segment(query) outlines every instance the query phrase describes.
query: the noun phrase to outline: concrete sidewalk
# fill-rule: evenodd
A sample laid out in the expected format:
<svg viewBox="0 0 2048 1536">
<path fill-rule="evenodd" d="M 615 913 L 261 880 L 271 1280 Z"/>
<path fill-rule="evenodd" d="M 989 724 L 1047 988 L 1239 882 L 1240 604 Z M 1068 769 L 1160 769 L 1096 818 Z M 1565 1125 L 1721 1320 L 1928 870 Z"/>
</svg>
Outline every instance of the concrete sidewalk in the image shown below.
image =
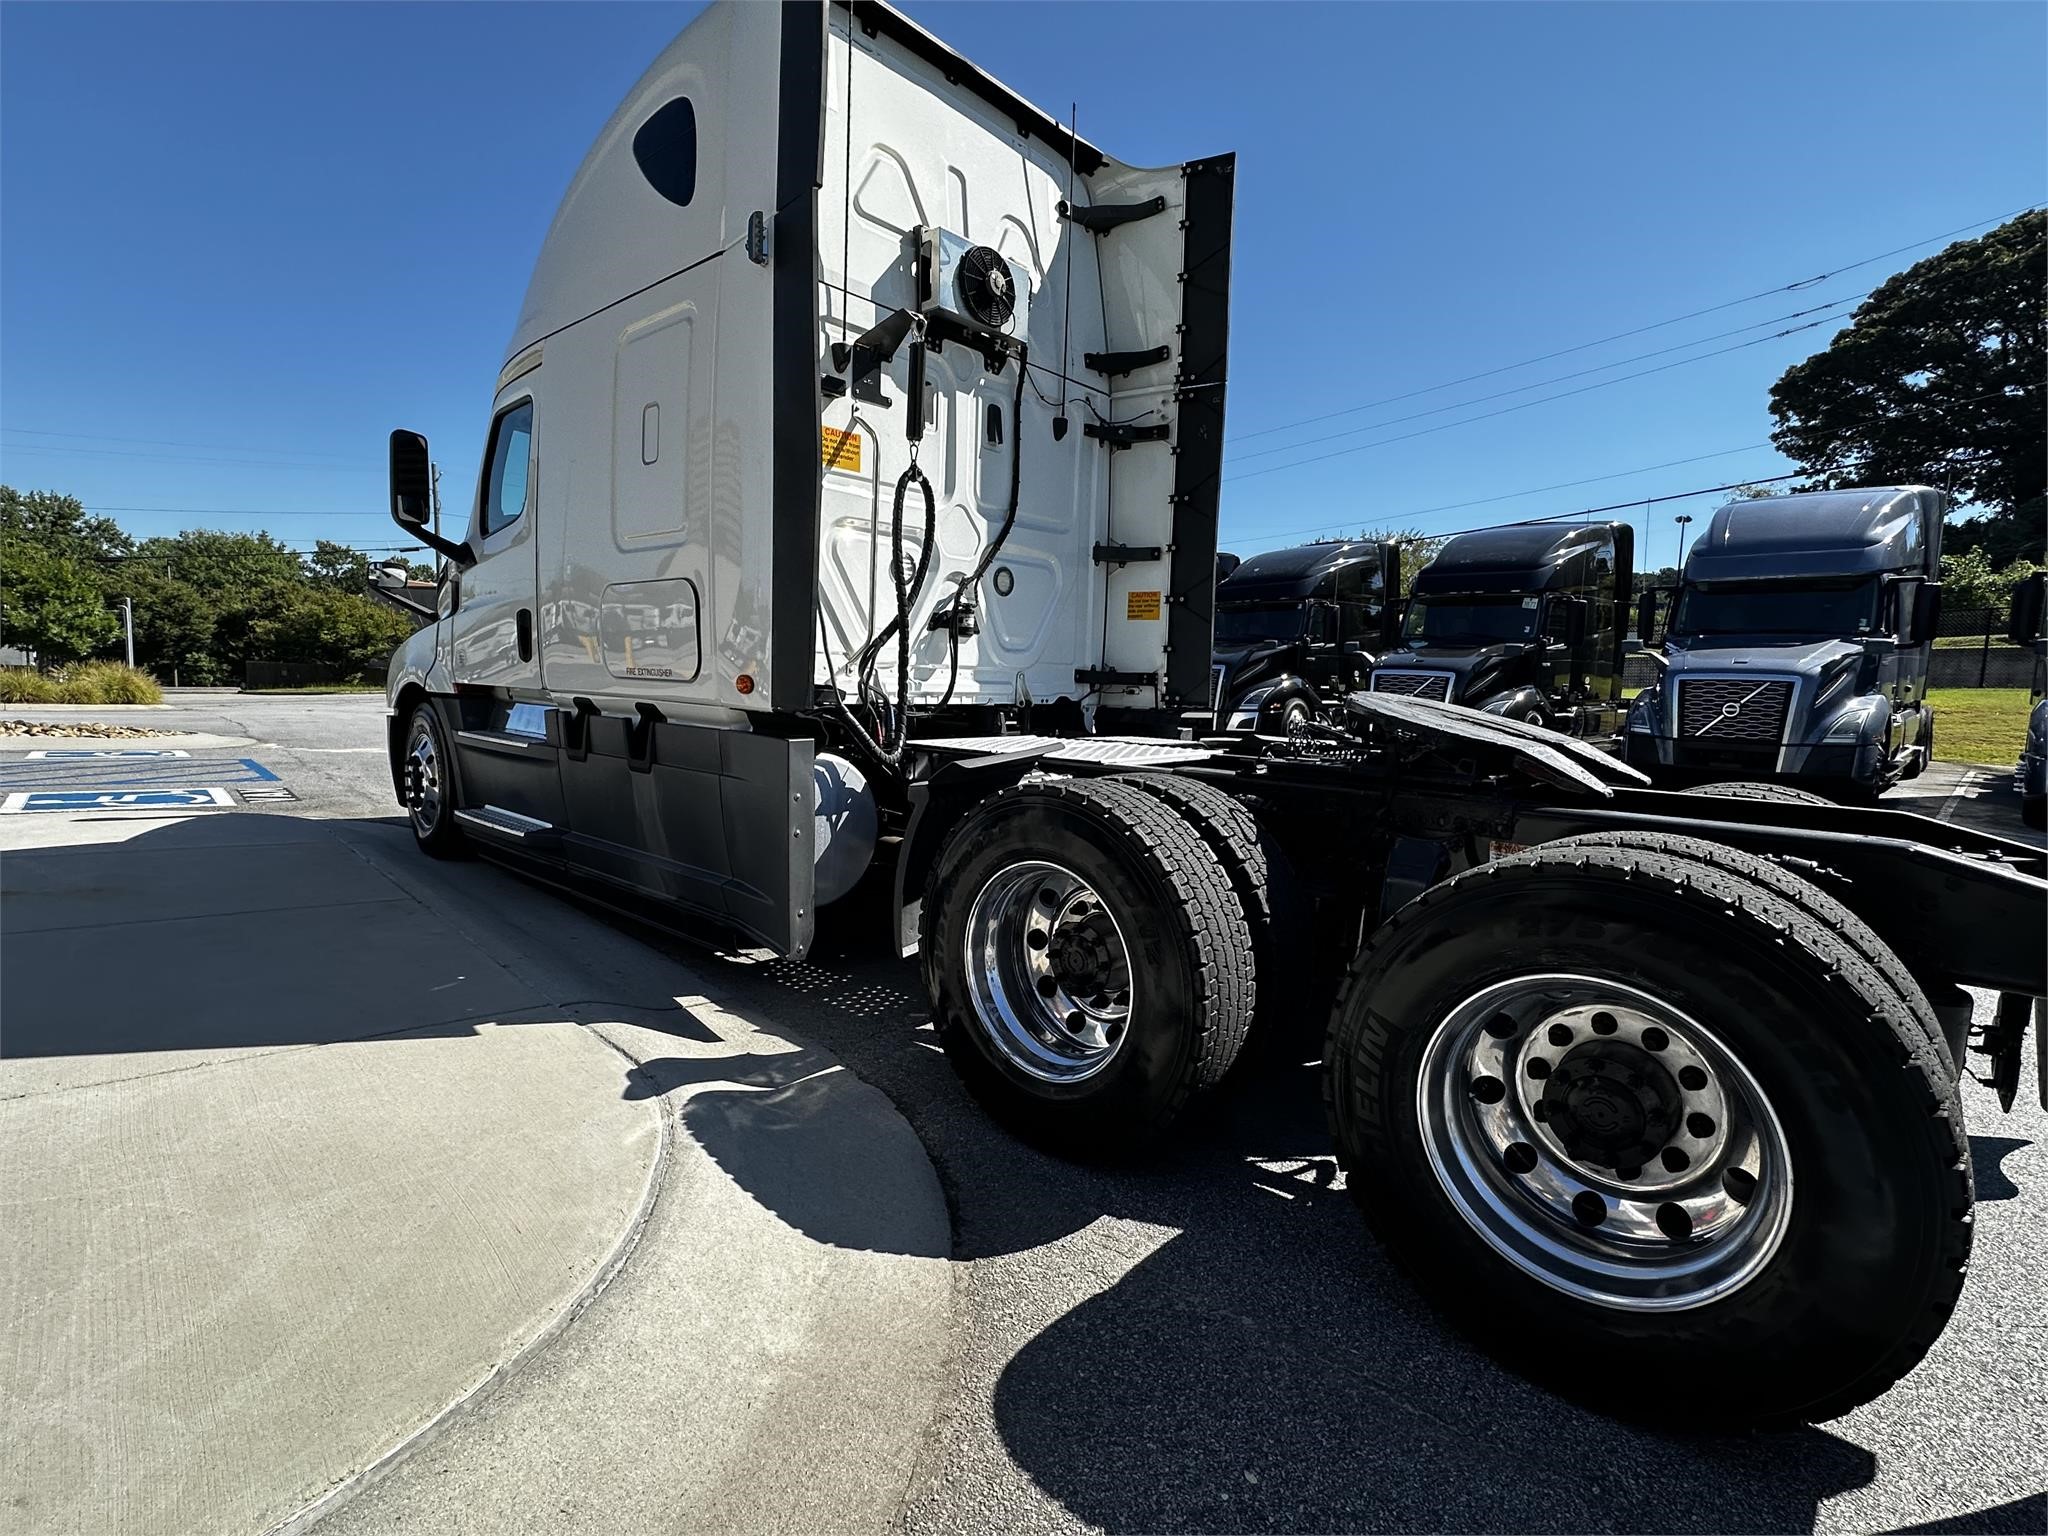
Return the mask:
<svg viewBox="0 0 2048 1536">
<path fill-rule="evenodd" d="M 569 1529 L 572 1503 L 601 1493 L 608 1529 L 785 1528 L 784 1514 L 876 1527 L 893 1517 L 941 1385 L 952 1321 L 946 1207 L 916 1138 L 880 1097 L 823 1056 L 715 1007 L 652 950 L 495 870 L 420 861 L 402 828 L 241 812 L 171 820 L 15 816 L 0 825 L 0 1321 L 0 1480 L 9 1488 L 9 1529 L 258 1532 L 327 1514 L 385 1475 L 387 1498 L 426 1457 L 439 1456 L 437 1529 Z M 511 1468 L 466 1491 L 446 1459 L 480 1431 Z"/>
</svg>

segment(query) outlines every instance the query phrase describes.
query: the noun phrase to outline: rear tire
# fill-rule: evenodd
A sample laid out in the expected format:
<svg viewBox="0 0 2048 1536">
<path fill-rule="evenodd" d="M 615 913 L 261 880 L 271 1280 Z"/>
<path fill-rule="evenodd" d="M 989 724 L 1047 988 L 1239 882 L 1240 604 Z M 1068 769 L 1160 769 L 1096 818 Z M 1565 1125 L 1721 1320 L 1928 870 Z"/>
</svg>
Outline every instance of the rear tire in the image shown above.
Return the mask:
<svg viewBox="0 0 2048 1536">
<path fill-rule="evenodd" d="M 1892 986 L 1843 937 L 1771 888 L 1678 847 L 1568 843 L 1498 859 L 1432 888 L 1379 928 L 1359 956 L 1332 1020 L 1326 1081 L 1332 1132 L 1354 1196 L 1394 1255 L 1479 1342 L 1542 1384 L 1602 1411 L 1666 1427 L 1742 1425 L 1833 1417 L 1880 1394 L 1924 1356 L 1955 1307 L 1971 1242 L 1971 1194 L 1960 1106 L 1942 1054 Z M 1686 1127 L 1640 1166 L 1601 1166 L 1600 1157 L 1630 1159 L 1667 1124 Z M 1511 1084 L 1458 1070 L 1492 1051 Z M 1701 1094 L 1718 1094 L 1722 1112 L 1694 1132 Z M 1518 1139 L 1493 1156 L 1483 1128 L 1498 1123 Z M 1567 1069 L 1583 1051 L 1598 1083 Z"/>
<path fill-rule="evenodd" d="M 1066 1154 L 1101 1155 L 1128 1151 L 1155 1140 L 1225 1075 L 1243 1045 L 1255 1000 L 1251 934 L 1228 876 L 1207 843 L 1176 811 L 1146 791 L 1114 780 L 1061 780 L 1020 785 L 993 796 L 965 817 L 941 851 L 923 902 L 922 965 L 941 1043 L 962 1080 L 996 1117 L 1024 1138 Z"/>
<path fill-rule="evenodd" d="M 1306 951 L 1307 909 L 1289 859 L 1249 806 L 1216 785 L 1197 779 L 1162 773 L 1140 773 L 1110 780 L 1140 789 L 1168 806 L 1203 839 L 1226 873 L 1249 928 L 1257 1005 L 1249 1042 L 1253 1049 L 1278 1037 L 1299 1013 L 1309 969 Z"/>
<path fill-rule="evenodd" d="M 1729 781 L 1694 786 L 1680 792 L 1686 795 L 1770 801 L 1830 806 L 1836 803 L 1825 796 L 1793 786 L 1761 781 Z"/>
</svg>

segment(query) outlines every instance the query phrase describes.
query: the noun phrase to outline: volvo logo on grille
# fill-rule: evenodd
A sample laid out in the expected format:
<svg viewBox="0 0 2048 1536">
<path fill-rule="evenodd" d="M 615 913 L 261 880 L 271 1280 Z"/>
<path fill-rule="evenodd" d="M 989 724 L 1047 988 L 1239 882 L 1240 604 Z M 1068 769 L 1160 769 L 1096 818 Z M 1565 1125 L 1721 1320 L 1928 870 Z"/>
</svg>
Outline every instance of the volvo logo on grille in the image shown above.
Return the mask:
<svg viewBox="0 0 2048 1536">
<path fill-rule="evenodd" d="M 1740 703 L 1731 701 L 1722 706 L 1720 713 L 1724 718 L 1731 718 L 1740 714 L 1741 707 Z"/>
</svg>

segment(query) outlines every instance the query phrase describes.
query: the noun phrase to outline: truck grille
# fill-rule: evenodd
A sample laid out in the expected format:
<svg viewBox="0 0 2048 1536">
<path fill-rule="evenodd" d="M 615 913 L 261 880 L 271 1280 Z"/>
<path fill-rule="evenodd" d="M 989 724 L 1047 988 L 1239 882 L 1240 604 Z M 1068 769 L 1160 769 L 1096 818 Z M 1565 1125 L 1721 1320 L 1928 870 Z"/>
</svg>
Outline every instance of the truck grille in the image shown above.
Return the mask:
<svg viewBox="0 0 2048 1536">
<path fill-rule="evenodd" d="M 1372 673 L 1371 692 L 1383 692 L 1444 702 L 1448 700 L 1452 681 L 1452 674 L 1441 672 L 1411 671 L 1382 671 L 1377 669 Z"/>
<path fill-rule="evenodd" d="M 1777 744 L 1782 741 L 1793 687 L 1789 680 L 1755 680 L 1747 678 L 1680 678 L 1679 683 L 1679 737 L 1700 738 L 1709 743 Z"/>
</svg>

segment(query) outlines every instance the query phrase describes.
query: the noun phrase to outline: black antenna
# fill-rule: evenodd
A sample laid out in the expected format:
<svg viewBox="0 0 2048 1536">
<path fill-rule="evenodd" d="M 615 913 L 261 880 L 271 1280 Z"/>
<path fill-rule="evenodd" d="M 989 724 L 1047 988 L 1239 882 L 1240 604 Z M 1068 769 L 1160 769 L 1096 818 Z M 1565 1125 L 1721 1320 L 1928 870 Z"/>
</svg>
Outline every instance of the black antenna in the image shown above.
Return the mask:
<svg viewBox="0 0 2048 1536">
<path fill-rule="evenodd" d="M 1054 440 L 1062 441 L 1070 426 L 1067 415 L 1069 350 L 1070 338 L 1072 277 L 1075 263 L 1074 226 L 1070 221 L 1067 234 L 1066 267 L 1063 280 L 1063 309 L 1062 344 L 1059 358 L 1060 408 L 1052 423 Z M 1070 123 L 1069 170 L 1066 207 L 1073 208 L 1075 168 L 1074 162 L 1078 151 L 1078 102 L 1070 102 Z"/>
</svg>

